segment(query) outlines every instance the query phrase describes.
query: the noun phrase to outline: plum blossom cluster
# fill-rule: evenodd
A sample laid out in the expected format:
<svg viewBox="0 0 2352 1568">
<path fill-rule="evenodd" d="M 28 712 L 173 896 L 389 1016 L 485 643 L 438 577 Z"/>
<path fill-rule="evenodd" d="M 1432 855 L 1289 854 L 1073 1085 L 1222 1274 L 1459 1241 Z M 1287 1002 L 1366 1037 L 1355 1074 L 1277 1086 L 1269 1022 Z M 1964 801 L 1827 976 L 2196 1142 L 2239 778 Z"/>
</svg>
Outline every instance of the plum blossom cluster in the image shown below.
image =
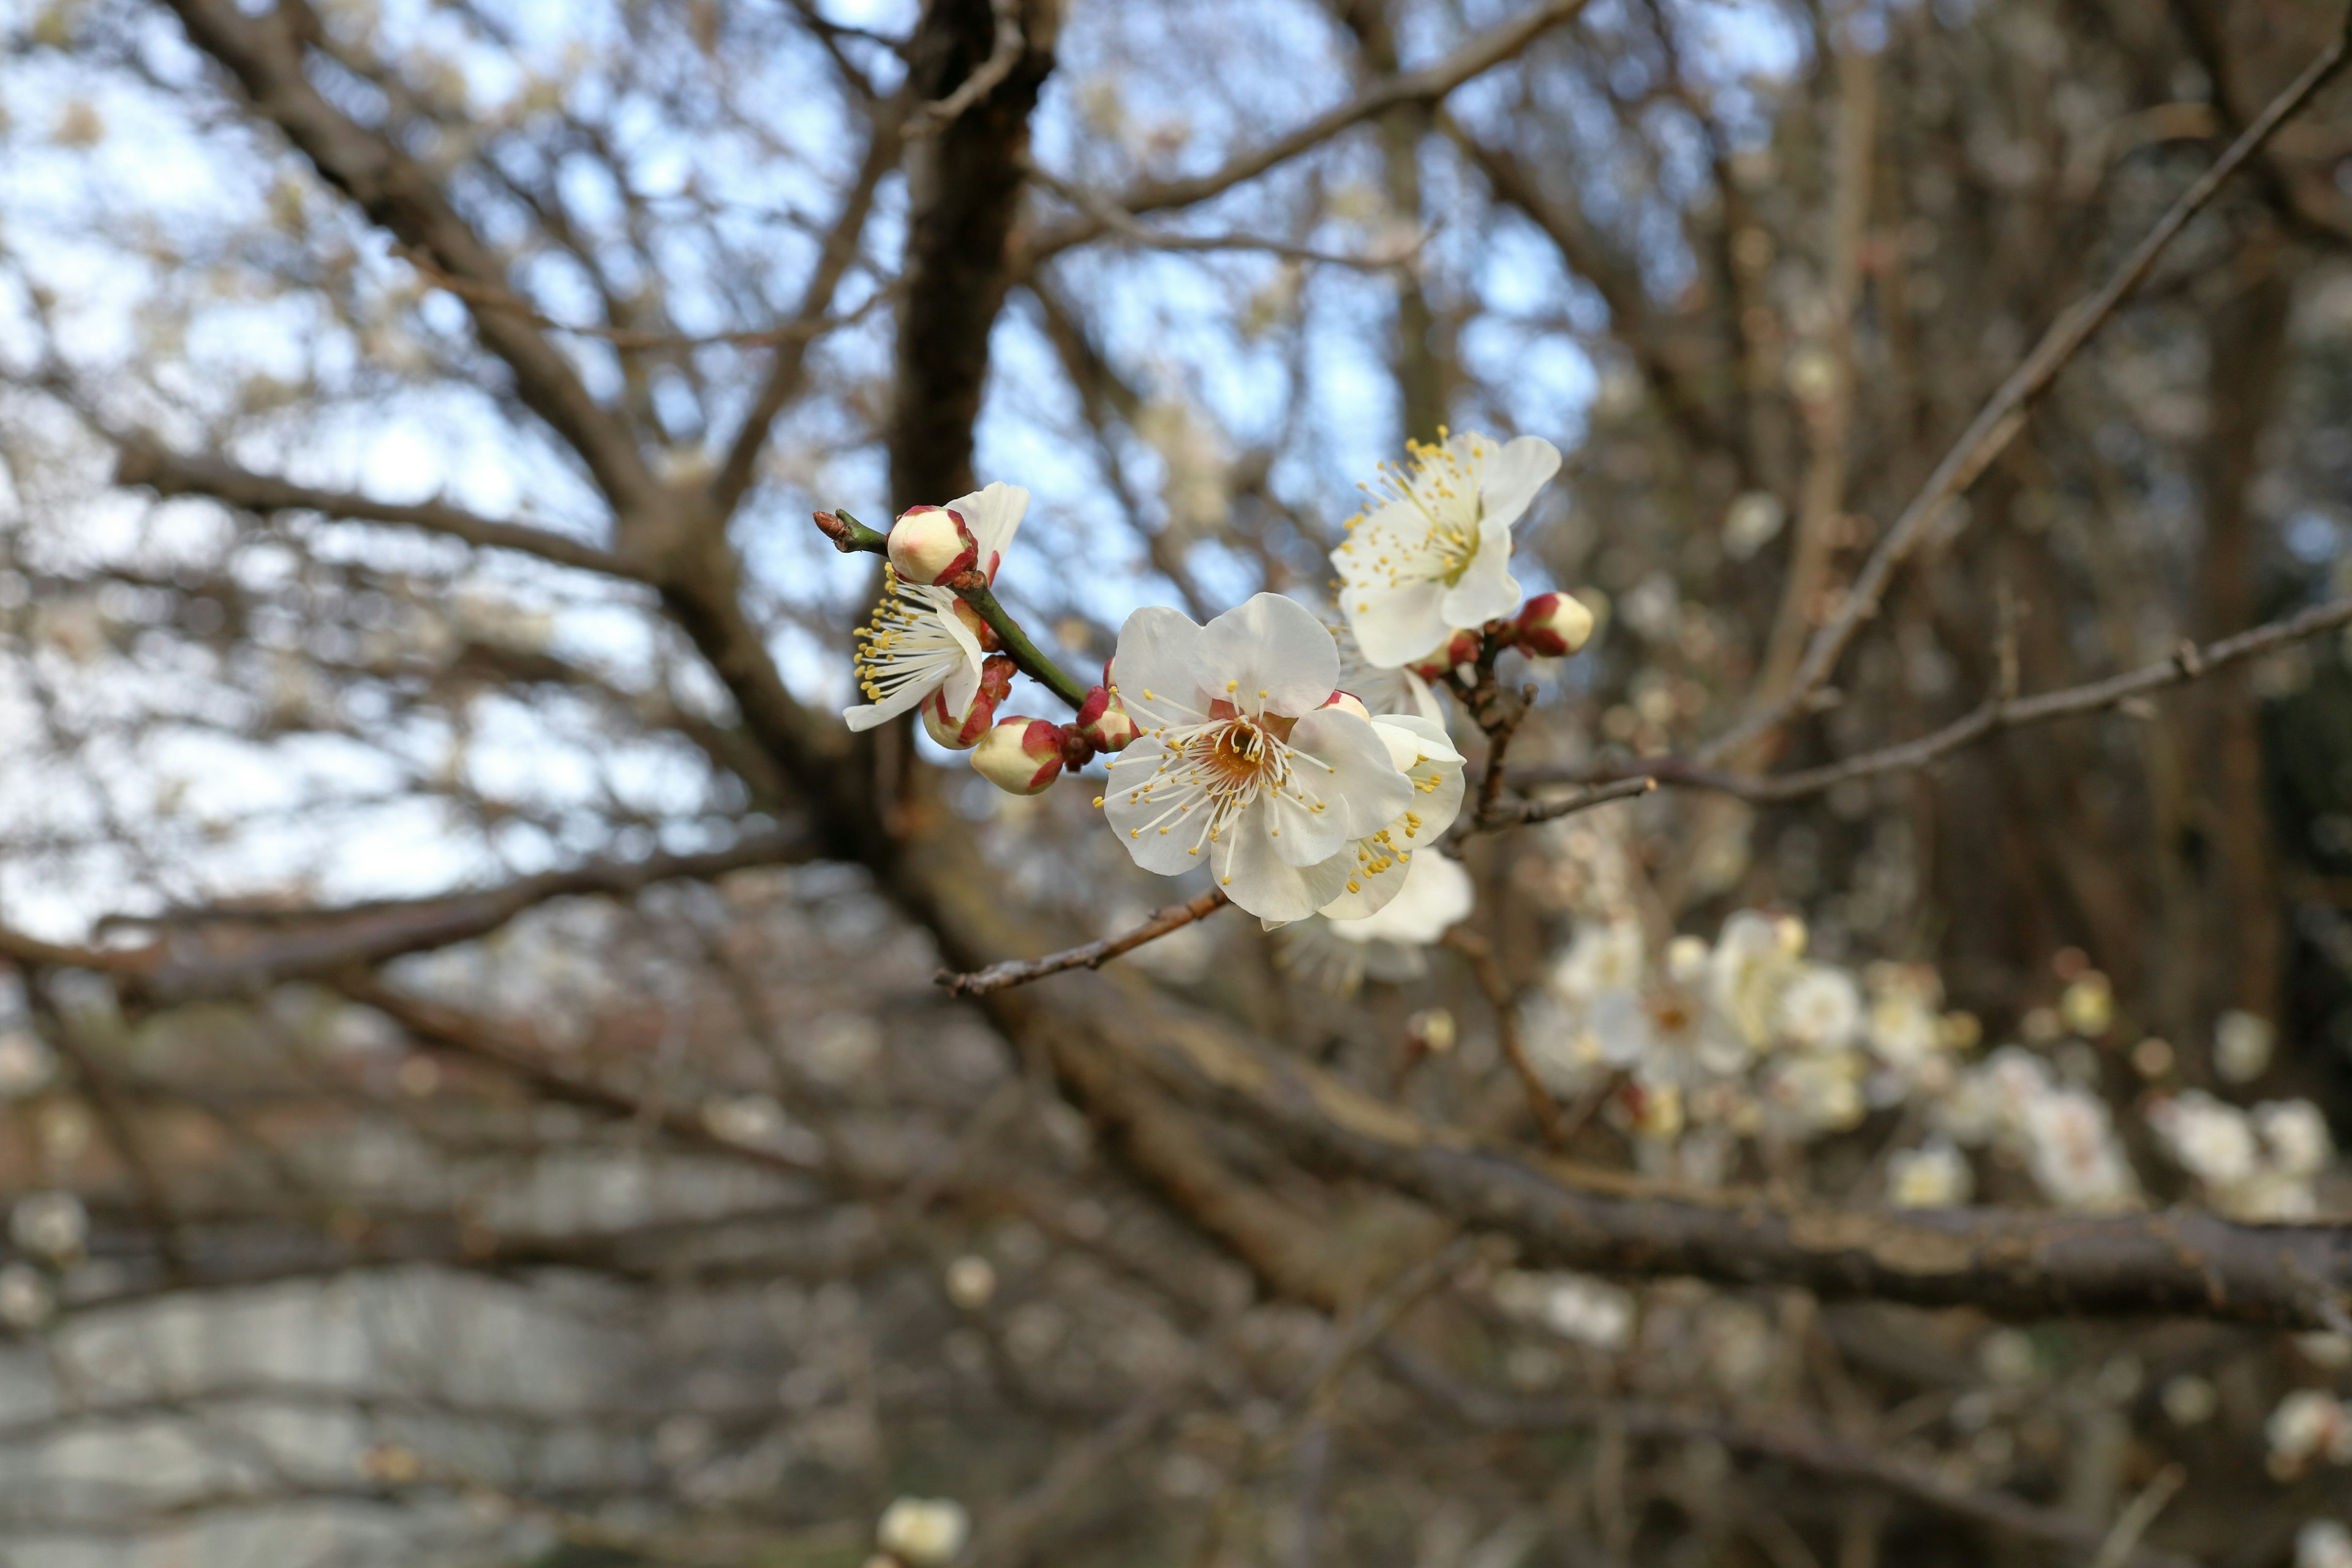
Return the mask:
<svg viewBox="0 0 2352 1568">
<path fill-rule="evenodd" d="M 1785 1149 L 1856 1129 L 1872 1111 L 1903 1110 L 1921 1135 L 1884 1159 L 1885 1201 L 1896 1207 L 1944 1207 L 1969 1200 L 1983 1157 L 2023 1171 L 2051 1205 L 2085 1212 L 2128 1210 L 2149 1201 L 2105 1097 L 2095 1089 L 2096 1056 L 2084 1038 L 2047 1054 L 2012 1042 L 1979 1055 L 1980 1026 L 1971 1014 L 1943 1008 L 1938 976 L 1927 966 L 1874 963 L 1857 971 L 1807 956 L 1807 928 L 1792 914 L 1735 912 L 1712 943 L 1684 934 L 1654 945 L 1638 917 L 1622 909 L 1583 920 L 1525 1012 L 1530 1061 L 1554 1092 L 1601 1100 L 1646 1169 L 1708 1184 L 1727 1178 L 1744 1142 Z M 2335 1163 L 2326 1120 L 2308 1100 L 2278 1100 L 2242 1108 L 2194 1089 L 2150 1095 L 2140 1109 L 2156 1142 L 2218 1212 L 2252 1222 L 2310 1219 L 2321 1208 L 2314 1184 Z M 2112 1020 L 2105 979 L 2092 971 L 2074 983 L 2044 1026 L 2096 1037 Z"/>
<path fill-rule="evenodd" d="M 1202 625 L 1168 607 L 1147 607 L 1128 617 L 1100 683 L 1086 688 L 1054 668 L 1003 611 L 992 593 L 1027 508 L 1027 491 L 1001 482 L 945 504 L 910 507 L 884 536 L 834 512 L 816 519 L 839 547 L 886 554 L 884 597 L 859 637 L 854 666 L 863 700 L 844 712 L 853 731 L 917 713 L 933 742 L 969 752 L 976 773 L 1013 795 L 1033 795 L 1104 758 L 1098 806 L 1137 866 L 1168 877 L 1200 872 L 1232 902 L 1274 926 L 1319 916 L 1335 929 L 1360 923 L 1357 942 L 1423 943 L 1469 911 L 1467 878 L 1429 853 L 1462 811 L 1464 763 L 1433 693 L 1446 686 L 1465 696 L 1505 647 L 1542 658 L 1574 653 L 1592 633 L 1592 616 L 1576 598 L 1552 592 L 1527 598 L 1509 569 L 1514 527 L 1560 465 L 1550 442 L 1442 435 L 1438 445 L 1412 444 L 1409 464 L 1383 472 L 1374 505 L 1349 522 L 1348 538 L 1332 554 L 1344 630 L 1336 634 L 1299 602 L 1264 593 Z M 1066 722 L 1005 711 L 1016 673 L 1034 677 L 1076 710 Z M 1379 919 L 1410 886 L 1413 895 L 1383 925 Z"/>
</svg>

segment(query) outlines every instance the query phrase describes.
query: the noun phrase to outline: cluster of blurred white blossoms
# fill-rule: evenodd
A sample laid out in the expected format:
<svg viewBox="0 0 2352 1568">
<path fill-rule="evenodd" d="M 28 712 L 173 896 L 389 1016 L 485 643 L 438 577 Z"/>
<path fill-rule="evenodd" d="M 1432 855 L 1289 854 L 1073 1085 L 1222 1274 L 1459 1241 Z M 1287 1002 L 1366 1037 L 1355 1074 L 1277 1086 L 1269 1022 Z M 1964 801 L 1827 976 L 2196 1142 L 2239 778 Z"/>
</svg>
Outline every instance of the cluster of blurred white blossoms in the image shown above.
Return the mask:
<svg viewBox="0 0 2352 1568">
<path fill-rule="evenodd" d="M 1967 1203 L 1975 1191 L 1979 1151 L 2023 1169 L 2050 1205 L 2091 1213 L 2136 1207 L 2147 1201 L 2108 1101 L 2095 1086 L 2096 1056 L 2083 1039 L 2051 1055 L 2014 1043 L 1978 1055 L 1980 1027 L 1973 1015 L 1944 1008 L 1938 976 L 1927 966 L 1878 963 L 1857 969 L 1809 957 L 1807 927 L 1793 914 L 1740 911 L 1727 918 L 1713 943 L 1687 934 L 1655 942 L 1629 905 L 1584 917 L 1525 1011 L 1527 1044 L 1534 1068 L 1555 1092 L 1572 1098 L 1601 1095 L 1645 1171 L 1702 1184 L 1727 1180 L 1743 1141 L 1788 1148 L 1855 1129 L 1874 1110 L 1906 1110 L 1906 1144 L 1884 1158 L 1884 1198 L 1896 1207 L 1940 1207 Z M 2247 1110 L 2192 1089 L 2147 1099 L 2143 1112 L 2158 1145 L 2199 1184 L 2209 1206 L 2241 1220 L 2300 1220 L 2318 1212 L 2314 1184 L 2335 1162 L 2326 1121 L 2307 1100 L 2269 1100 Z M 2098 1037 L 2109 1027 L 2113 1009 L 2104 976 L 2086 972 L 2035 1029 Z"/>
<path fill-rule="evenodd" d="M 854 731 L 917 711 L 934 742 L 970 752 L 975 772 L 1013 795 L 1033 795 L 1104 755 L 1108 779 L 1096 801 L 1139 867 L 1169 877 L 1202 871 L 1234 903 L 1272 927 L 1319 916 L 1335 930 L 1360 921 L 1358 976 L 1378 945 L 1408 955 L 1467 912 L 1467 879 L 1428 854 L 1460 813 L 1464 766 L 1433 690 L 1459 674 L 1465 690 L 1506 647 L 1541 658 L 1574 652 L 1591 634 L 1592 615 L 1576 599 L 1551 592 L 1527 600 L 1509 569 L 1514 526 L 1560 465 L 1558 449 L 1535 437 L 1498 444 L 1468 433 L 1412 447 L 1410 466 L 1383 473 L 1381 498 L 1332 554 L 1344 629 L 1336 633 L 1300 603 L 1264 593 L 1200 626 L 1171 608 L 1149 606 L 1129 616 L 1103 677 L 1066 723 L 1002 711 L 1017 669 L 1040 676 L 1068 696 L 1079 687 L 1049 668 L 990 594 L 1027 508 L 1027 491 L 1000 482 L 942 506 L 911 507 L 880 537 L 827 512 L 817 522 L 845 548 L 878 548 L 887 556 L 884 599 L 859 637 L 855 672 L 864 701 L 844 711 Z"/>
</svg>

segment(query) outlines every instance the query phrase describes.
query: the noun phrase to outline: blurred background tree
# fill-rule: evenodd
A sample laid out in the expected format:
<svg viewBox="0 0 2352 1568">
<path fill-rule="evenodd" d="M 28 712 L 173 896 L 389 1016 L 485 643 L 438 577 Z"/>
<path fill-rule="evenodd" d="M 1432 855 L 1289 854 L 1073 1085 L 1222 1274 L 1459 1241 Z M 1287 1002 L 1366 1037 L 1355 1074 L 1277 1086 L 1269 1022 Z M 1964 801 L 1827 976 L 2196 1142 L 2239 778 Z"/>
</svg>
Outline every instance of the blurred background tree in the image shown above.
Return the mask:
<svg viewBox="0 0 2352 1568">
<path fill-rule="evenodd" d="M 1930 478 L 2003 381 L 2339 33 L 2331 9 L 2199 0 L 2007 0 L 1832 7 L 1773 0 L 646 0 L 585 5 L 22 0 L 0 8 L 0 1178 L 12 1219 L 0 1285 L 0 1532 L 11 1563 L 2352 1563 L 2342 1502 L 2352 1446 L 2347 1185 L 2298 1107 L 2352 1112 L 2352 685 L 2341 631 L 2352 514 L 2352 99 L 2329 86 L 2260 145 L 1948 501 Z M 908 726 L 848 736 L 849 644 L 877 582 L 803 521 L 833 506 L 879 518 L 1004 478 L 1035 496 L 1004 597 L 1068 668 L 1092 670 L 1140 604 L 1209 616 L 1264 588 L 1326 608 L 1327 553 L 1376 464 L 1444 426 L 1553 439 L 1568 465 L 1520 532 L 1519 576 L 1582 597 L 1602 626 L 1585 653 L 1503 667 L 1537 690 L 1488 826 L 1463 846 L 1478 908 L 1443 944 L 1205 919 L 1109 967 L 957 1000 L 931 980 L 1134 928 L 1163 893 L 1113 850 L 1079 782 L 1006 798 Z M 1772 1063 L 1667 1105 L 1649 1070 L 1685 976 L 1747 962 L 1773 986 Z M 2146 684 L 1917 757 L 1882 753 L 1999 703 L 2149 668 Z M 1803 979 L 1855 1043 L 1818 1073 L 1785 1052 Z M 1833 640 L 1867 562 L 1891 565 L 1849 647 Z M 1610 1036 L 1601 998 L 1644 987 L 1638 1042 Z M 1653 776 L 1656 794 L 1591 805 L 1586 785 Z"/>
</svg>

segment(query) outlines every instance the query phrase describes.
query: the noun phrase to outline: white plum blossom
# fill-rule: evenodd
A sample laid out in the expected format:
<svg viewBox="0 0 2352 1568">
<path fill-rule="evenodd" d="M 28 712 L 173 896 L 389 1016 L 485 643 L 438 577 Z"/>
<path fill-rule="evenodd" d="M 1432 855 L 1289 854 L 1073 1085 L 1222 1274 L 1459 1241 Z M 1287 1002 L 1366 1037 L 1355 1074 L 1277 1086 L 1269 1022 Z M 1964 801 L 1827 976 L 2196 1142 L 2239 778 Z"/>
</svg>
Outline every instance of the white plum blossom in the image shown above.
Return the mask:
<svg viewBox="0 0 2352 1568">
<path fill-rule="evenodd" d="M 2332 1139 L 2325 1117 L 2315 1105 L 2305 1100 L 2263 1102 L 2255 1106 L 2251 1115 L 2274 1168 L 2286 1176 L 2306 1178 L 2318 1174 L 2333 1159 Z"/>
<path fill-rule="evenodd" d="M 1413 715 L 1370 716 L 1371 728 L 1387 747 L 1392 764 L 1412 783 L 1414 802 L 1375 834 L 1356 841 L 1350 847 L 1356 862 L 1341 894 L 1321 908 L 1322 915 L 1345 923 L 1376 916 L 1400 895 L 1411 868 L 1440 857 L 1427 853 L 1457 816 L 1465 793 L 1464 758 L 1452 745 L 1441 723 Z M 1456 879 L 1439 874 L 1424 883 L 1425 896 L 1460 893 L 1463 907 L 1445 922 L 1448 926 L 1468 913 L 1468 879 L 1456 864 Z M 1423 942 L 1433 941 L 1446 927 L 1441 926 Z M 1437 911 L 1432 905 L 1423 918 Z"/>
<path fill-rule="evenodd" d="M 2201 1183 L 2213 1207 L 2234 1217 L 2255 1222 L 2310 1218 L 2317 1207 L 2310 1179 L 2326 1166 L 2333 1150 L 2323 1116 L 2306 1100 L 2263 1102 L 2251 1113 L 2195 1089 L 2154 1102 L 2146 1117 L 2173 1160 Z"/>
<path fill-rule="evenodd" d="M 1384 469 L 1374 509 L 1349 521 L 1349 536 L 1330 555 L 1340 578 L 1339 605 L 1368 661 L 1391 668 L 1415 660 L 1444 642 L 1452 630 L 1511 614 L 1519 605 L 1522 590 L 1508 570 L 1512 527 L 1560 465 L 1559 452 L 1549 442 L 1527 436 L 1499 446 L 1485 436 L 1465 432 L 1436 444 L 1410 443 L 1410 466 Z"/>
<path fill-rule="evenodd" d="M 1412 666 L 1379 666 L 1366 658 L 1351 630 L 1343 623 L 1331 629 L 1341 657 L 1339 689 L 1358 697 L 1371 715 L 1414 715 L 1442 725 L 1445 717 L 1428 677 Z"/>
<path fill-rule="evenodd" d="M 2156 1102 L 2147 1110 L 2147 1120 L 2179 1165 L 2210 1187 L 2224 1188 L 2244 1184 L 2256 1174 L 2261 1158 L 2253 1128 L 2245 1111 L 2193 1089 L 2179 1096 Z"/>
<path fill-rule="evenodd" d="M 1468 872 L 1457 861 L 1439 853 L 1413 856 L 1389 898 L 1370 914 L 1351 917 L 1344 911 L 1353 896 L 1345 896 L 1324 910 L 1333 938 L 1356 942 L 1377 941 L 1420 946 L 1436 942 L 1446 931 L 1469 915 L 1475 905 L 1475 889 Z"/>
<path fill-rule="evenodd" d="M 961 723 L 980 693 L 984 658 L 993 649 L 994 637 L 977 614 L 948 587 L 909 580 L 895 567 L 886 567 L 884 595 L 867 626 L 856 633 L 856 678 L 866 702 L 844 710 L 844 721 L 854 732 L 870 730 L 910 711 L 938 691 L 945 714 Z M 992 582 L 1012 543 L 1030 498 L 1025 489 L 999 482 L 952 502 L 945 510 L 961 520 L 973 541 L 977 562 Z"/>
<path fill-rule="evenodd" d="M 2116 1137 L 2107 1104 L 2084 1090 L 2063 1087 L 2035 1099 L 2023 1109 L 2022 1126 L 2030 1171 L 2046 1196 L 2059 1207 L 2099 1212 L 2130 1208 L 2139 1202 L 2138 1182 Z"/>
<path fill-rule="evenodd" d="M 885 1510 L 877 1527 L 877 1544 L 905 1568 L 942 1568 L 961 1552 L 970 1532 L 969 1514 L 961 1504 L 951 1500 L 903 1497 L 895 1500 Z"/>
<path fill-rule="evenodd" d="M 1852 1041 L 1861 1024 L 1863 1009 L 1860 990 L 1850 973 L 1830 965 L 1808 963 L 1798 971 L 1779 997 L 1782 1029 L 1792 1042 L 1806 1048 L 1832 1051 L 1843 1049 Z"/>
<path fill-rule="evenodd" d="M 2268 1465 L 2273 1475 L 2290 1480 L 2317 1459 L 2338 1465 L 2352 1464 L 2352 1408 L 2328 1393 L 2314 1389 L 2297 1389 L 2286 1394 L 2264 1424 L 2269 1450 Z"/>
<path fill-rule="evenodd" d="M 1916 1150 L 1898 1152 L 1889 1158 L 1887 1174 L 1888 1204 L 1896 1208 L 1943 1208 L 1966 1204 L 1973 1191 L 1973 1173 L 1966 1155 L 1949 1142 L 1937 1137 Z"/>
<path fill-rule="evenodd" d="M 1589 1002 L 1604 993 L 1629 990 L 1640 984 L 1645 963 L 1644 936 L 1637 920 L 1621 920 L 1579 921 L 1569 950 L 1551 970 L 1551 987 L 1570 1002 Z"/>
<path fill-rule="evenodd" d="M 2343 1521 L 2324 1519 L 2308 1521 L 2297 1532 L 2294 1568 L 2352 1568 L 2352 1531 Z"/>
<path fill-rule="evenodd" d="M 89 1237 L 88 1213 L 79 1197 L 68 1191 L 30 1193 L 18 1200 L 11 1212 L 9 1228 L 10 1237 L 21 1250 L 56 1261 L 69 1261 L 79 1255 Z"/>
<path fill-rule="evenodd" d="M 1339 659 L 1332 637 L 1306 608 L 1276 595 L 1261 594 L 1202 626 L 1163 606 L 1138 610 L 1124 626 L 1112 666 L 1113 688 L 1144 733 L 1110 760 L 1106 813 L 1137 865 L 1162 875 L 1178 875 L 1203 864 L 1236 905 L 1269 922 L 1304 919 L 1342 896 L 1359 867 L 1356 841 L 1381 835 L 1420 798 L 1415 780 L 1397 766 L 1388 743 L 1366 718 L 1326 703 L 1334 696 Z"/>
<path fill-rule="evenodd" d="M 1782 989 L 1796 973 L 1795 960 L 1804 948 L 1805 933 L 1801 921 L 1743 910 L 1727 919 L 1710 958 L 1709 986 L 1714 1005 L 1752 1047 L 1761 1048 L 1772 1039 Z"/>
<path fill-rule="evenodd" d="M 2240 1009 L 2223 1013 L 2215 1026 L 2213 1063 L 2216 1071 L 2227 1083 L 2246 1083 L 2262 1075 L 2271 1061 L 2275 1036 L 2272 1025 L 2261 1016 Z"/>
<path fill-rule="evenodd" d="M 47 1278 L 39 1270 L 20 1262 L 0 1267 L 0 1325 L 19 1333 L 29 1333 L 42 1327 L 56 1314 L 56 1295 Z"/>
</svg>

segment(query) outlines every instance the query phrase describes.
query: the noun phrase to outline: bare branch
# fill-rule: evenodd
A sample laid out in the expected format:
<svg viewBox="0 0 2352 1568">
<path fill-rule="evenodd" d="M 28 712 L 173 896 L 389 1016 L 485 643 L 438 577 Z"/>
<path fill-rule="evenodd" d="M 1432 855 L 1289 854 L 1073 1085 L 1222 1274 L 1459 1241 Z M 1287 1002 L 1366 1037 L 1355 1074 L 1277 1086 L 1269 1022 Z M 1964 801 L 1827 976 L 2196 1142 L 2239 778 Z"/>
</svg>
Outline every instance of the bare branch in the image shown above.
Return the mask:
<svg viewBox="0 0 2352 1568">
<path fill-rule="evenodd" d="M 2098 289 L 2063 310 L 2025 360 L 2001 384 L 1881 540 L 1833 616 L 1814 634 L 1787 690 L 1768 699 L 1762 710 L 1701 749 L 1703 763 L 1737 755 L 1754 741 L 1801 713 L 1809 698 L 1827 683 L 1846 649 L 1865 623 L 1874 617 L 1895 574 L 1916 550 L 1937 520 L 2006 448 L 2042 395 L 2141 281 L 2188 223 L 2206 207 L 2231 176 L 2342 68 L 2347 57 L 2347 31 L 2340 27 L 2332 42 L 2175 202 Z"/>
<path fill-rule="evenodd" d="M 1971 1305 L 2000 1318 L 2175 1315 L 2316 1330 L 2352 1291 L 2352 1225 L 2243 1225 L 2193 1210 L 2097 1215 L 2011 1209 L 1874 1210 L 1783 1201 L 1752 1189 L 1683 1189 L 1618 1173 L 1519 1156 L 1426 1123 L 1305 1061 L 1173 1005 L 1138 1009 L 1107 977 L 1065 992 L 1058 1023 L 1084 1029 L 1105 1048 L 1211 1113 L 1248 1122 L 1308 1166 L 1386 1185 L 1460 1223 L 1513 1237 L 1538 1263 L 1643 1277 L 1682 1275 L 1727 1283 L 1800 1286 L 1824 1299 L 1874 1298 L 1927 1306 Z"/>
<path fill-rule="evenodd" d="M 1675 757 L 1622 765 L 1636 777 L 1556 800 L 1518 802 L 1499 806 L 1493 822 L 1501 826 L 1547 820 L 1630 792 L 1625 784 L 1649 783 L 1715 791 L 1761 803 L 1779 803 L 1820 794 L 1851 780 L 1929 766 L 1945 756 L 1994 734 L 2133 705 L 2157 691 L 2190 683 L 2218 670 L 2352 625 L 2352 598 L 2330 602 L 2202 647 L 2184 641 L 2171 657 L 2105 679 L 2027 698 L 1994 696 L 1963 717 L 1926 736 L 1818 767 L 1781 775 L 1752 775 L 1709 769 Z"/>
<path fill-rule="evenodd" d="M 1396 106 L 1440 101 L 1460 85 L 1511 59 L 1546 32 L 1577 16 L 1590 0 L 1546 0 L 1529 11 L 1474 38 L 1433 66 L 1393 77 L 1268 143 L 1242 153 L 1210 174 L 1183 179 L 1144 183 L 1109 203 L 1128 216 L 1198 204 L 1251 179 Z M 1024 247 L 1030 267 L 1061 250 L 1095 238 L 1111 226 L 1091 214 L 1032 237 Z"/>
<path fill-rule="evenodd" d="M 412 527 L 457 539 L 476 547 L 516 551 L 558 564 L 632 581 L 647 581 L 638 567 L 612 552 L 543 529 L 490 519 L 441 501 L 409 504 L 381 501 L 353 493 L 326 490 L 261 474 L 220 459 L 179 455 L 142 443 L 120 446 L 114 482 L 126 487 L 144 487 L 163 497 L 202 497 L 260 514 L 306 510 L 333 520 Z"/>
<path fill-rule="evenodd" d="M 1582 1429 L 1614 1422 L 1631 1437 L 1649 1440 L 1707 1442 L 1823 1477 L 1879 1487 L 1947 1513 L 2089 1557 L 2101 1552 L 2105 1531 L 2078 1517 L 1996 1490 L 1968 1488 L 1937 1468 L 1811 1428 L 1791 1425 L 1767 1426 L 1644 1401 L 1559 1397 L 1537 1399 L 1507 1396 L 1465 1384 L 1409 1346 L 1388 1339 L 1378 1352 L 1387 1369 L 1428 1401 L 1468 1425 L 1492 1430 L 1528 1431 Z M 2129 1544 L 2112 1568 L 2194 1568 L 2190 1559 Z"/>
<path fill-rule="evenodd" d="M 1033 960 L 1006 961 L 970 974 L 941 970 L 935 982 L 957 995 L 979 996 L 1073 969 L 1095 969 L 1112 959 L 1204 919 L 1231 901 L 1223 889 L 1215 889 L 1184 903 L 1156 911 L 1143 925 L 1115 938 L 1105 939 Z"/>
<path fill-rule="evenodd" d="M 436 177 L 385 134 L 352 121 L 318 90 L 303 70 L 306 42 L 324 33 L 309 5 L 291 0 L 256 16 L 230 0 L 171 0 L 194 45 L 230 70 L 259 114 L 276 124 L 327 180 L 347 194 L 373 222 L 413 248 L 433 258 L 445 273 L 477 284 L 504 288 L 504 268 L 497 255 L 453 207 Z M 572 447 L 622 517 L 658 516 L 666 510 L 664 491 L 628 431 L 614 415 L 597 404 L 568 360 L 529 321 L 468 302 L 477 332 L 514 374 L 517 395 Z"/>
<path fill-rule="evenodd" d="M 797 837 L 751 837 L 723 851 L 599 862 L 520 879 L 494 889 L 427 900 L 276 914 L 266 920 L 229 910 L 173 917 L 163 937 L 140 946 L 89 948 L 53 944 L 0 928 L 0 956 L 34 965 L 81 968 L 116 975 L 139 997 L 159 1005 L 248 994 L 293 979 L 316 978 L 478 938 L 499 929 L 529 909 L 559 897 L 591 895 L 625 898 L 663 880 L 709 879 L 752 867 L 792 863 L 808 858 L 808 846 Z"/>
</svg>

